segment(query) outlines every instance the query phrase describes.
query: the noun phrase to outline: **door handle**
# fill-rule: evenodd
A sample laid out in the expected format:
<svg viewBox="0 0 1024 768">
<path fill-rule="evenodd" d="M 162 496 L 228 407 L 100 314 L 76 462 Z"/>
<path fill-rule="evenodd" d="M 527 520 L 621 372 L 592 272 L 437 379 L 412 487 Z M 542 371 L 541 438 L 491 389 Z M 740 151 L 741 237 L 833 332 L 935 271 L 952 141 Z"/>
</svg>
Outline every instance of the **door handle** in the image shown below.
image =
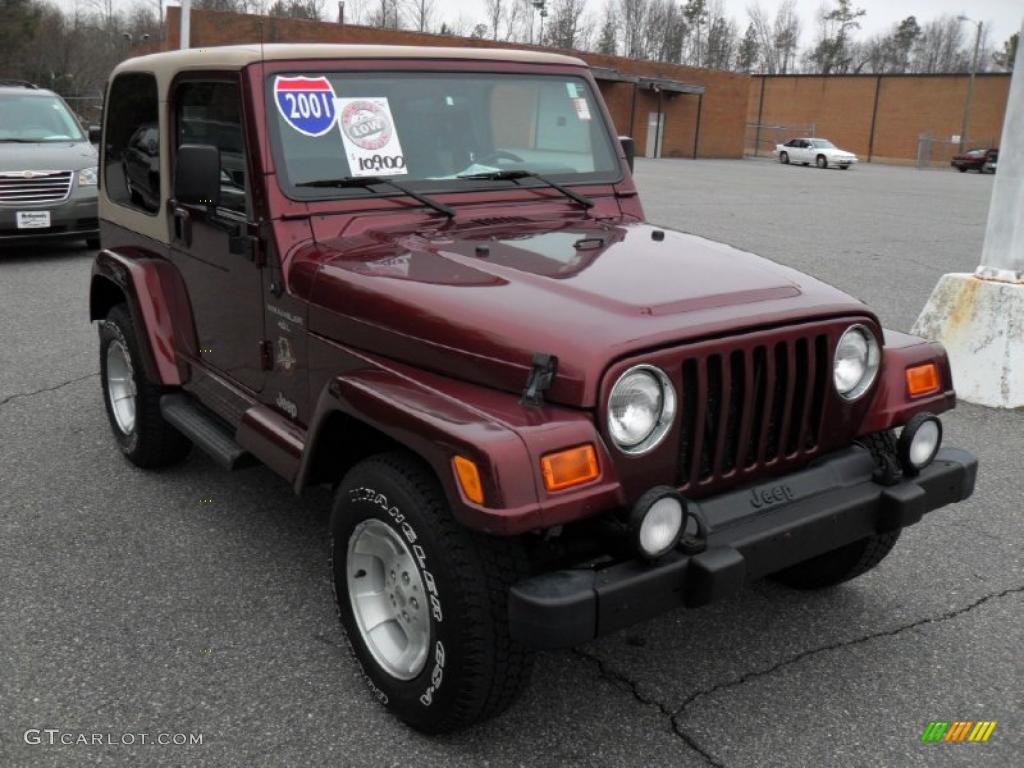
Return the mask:
<svg viewBox="0 0 1024 768">
<path fill-rule="evenodd" d="M 185 246 L 190 247 L 192 239 L 191 234 L 191 216 L 188 210 L 177 205 L 173 210 L 173 231 L 174 238 Z"/>
</svg>

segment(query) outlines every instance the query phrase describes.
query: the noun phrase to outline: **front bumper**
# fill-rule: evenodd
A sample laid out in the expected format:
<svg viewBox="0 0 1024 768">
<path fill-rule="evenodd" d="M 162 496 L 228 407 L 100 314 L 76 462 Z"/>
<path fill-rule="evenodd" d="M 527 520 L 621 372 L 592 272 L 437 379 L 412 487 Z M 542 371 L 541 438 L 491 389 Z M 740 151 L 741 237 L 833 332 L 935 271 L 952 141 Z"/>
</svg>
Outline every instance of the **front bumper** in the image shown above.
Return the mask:
<svg viewBox="0 0 1024 768">
<path fill-rule="evenodd" d="M 83 190 L 75 187 L 70 198 L 60 203 L 28 205 L 19 206 L 11 204 L 0 205 L 0 244 L 15 244 L 49 240 L 78 239 L 97 237 L 99 232 L 98 221 L 97 196 L 94 187 Z M 30 229 L 17 229 L 16 211 L 45 211 L 50 211 L 51 224 L 48 228 Z"/>
<path fill-rule="evenodd" d="M 691 556 L 675 551 L 653 563 L 637 559 L 596 567 L 548 572 L 522 581 L 510 588 L 509 616 L 513 638 L 535 648 L 569 647 L 612 632 L 680 606 L 698 607 L 736 594 L 746 583 L 868 536 L 916 524 L 926 512 L 969 498 L 974 488 L 978 460 L 969 453 L 955 448 L 941 449 L 934 462 L 917 476 L 886 487 L 873 480 L 875 464 L 867 449 L 853 447 L 830 456 L 805 469 L 757 486 L 690 503 L 708 522 L 707 549 Z"/>
</svg>

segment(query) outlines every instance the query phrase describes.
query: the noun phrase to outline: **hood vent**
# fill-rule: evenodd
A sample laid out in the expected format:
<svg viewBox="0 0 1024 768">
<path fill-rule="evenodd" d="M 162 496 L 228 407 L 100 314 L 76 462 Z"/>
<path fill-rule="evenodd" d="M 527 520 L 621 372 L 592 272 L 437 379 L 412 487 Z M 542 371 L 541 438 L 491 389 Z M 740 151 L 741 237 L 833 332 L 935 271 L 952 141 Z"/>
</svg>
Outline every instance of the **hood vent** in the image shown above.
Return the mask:
<svg viewBox="0 0 1024 768">
<path fill-rule="evenodd" d="M 534 220 L 525 217 L 509 216 L 497 216 L 495 217 L 487 217 L 467 220 L 466 224 L 470 226 L 501 226 L 505 225 L 526 223 Z"/>
</svg>

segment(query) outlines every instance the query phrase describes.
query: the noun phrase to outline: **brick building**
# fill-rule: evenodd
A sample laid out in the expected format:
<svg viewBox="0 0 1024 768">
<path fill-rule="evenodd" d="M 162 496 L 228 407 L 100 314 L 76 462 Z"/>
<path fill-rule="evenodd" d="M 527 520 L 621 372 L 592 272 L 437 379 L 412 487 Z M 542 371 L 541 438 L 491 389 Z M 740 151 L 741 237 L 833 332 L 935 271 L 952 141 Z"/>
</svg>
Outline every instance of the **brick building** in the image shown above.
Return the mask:
<svg viewBox="0 0 1024 768">
<path fill-rule="evenodd" d="M 914 162 L 921 133 L 948 139 L 959 132 L 966 103 L 967 75 L 755 76 L 585 52 L 565 51 L 590 63 L 619 134 L 634 136 L 640 156 L 740 158 L 745 152 L 768 152 L 777 135 L 784 135 L 785 127 L 767 134 L 754 126 L 814 126 L 815 132 L 871 161 Z M 355 43 L 446 46 L 527 47 L 521 44 L 352 25 L 192 10 L 190 45 L 200 47 L 259 42 Z M 1009 88 L 1009 74 L 980 74 L 975 81 L 968 142 L 998 141 Z M 177 48 L 179 40 L 180 8 L 168 6 L 164 48 Z"/>
<path fill-rule="evenodd" d="M 947 153 L 959 147 L 953 138 L 961 133 L 966 104 L 969 76 L 961 74 L 934 75 L 865 75 L 831 76 L 797 75 L 753 76 L 750 84 L 746 121 L 752 126 L 763 126 L 762 130 L 747 130 L 747 152 L 769 150 L 771 126 L 814 126 L 814 132 L 869 161 L 913 163 L 918 157 L 919 137 L 926 135 L 948 143 Z M 984 73 L 976 76 L 971 104 L 968 135 L 963 139 L 966 145 L 998 143 L 1008 97 L 1010 77 L 1009 73 Z"/>
</svg>

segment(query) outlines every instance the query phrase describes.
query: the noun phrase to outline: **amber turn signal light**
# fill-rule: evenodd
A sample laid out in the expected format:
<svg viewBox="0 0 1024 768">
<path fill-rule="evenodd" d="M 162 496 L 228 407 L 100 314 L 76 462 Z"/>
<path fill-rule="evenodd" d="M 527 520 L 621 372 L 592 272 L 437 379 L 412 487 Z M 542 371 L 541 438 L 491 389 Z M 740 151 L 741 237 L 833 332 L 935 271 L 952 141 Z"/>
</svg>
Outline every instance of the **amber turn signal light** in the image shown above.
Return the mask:
<svg viewBox="0 0 1024 768">
<path fill-rule="evenodd" d="M 541 468 L 547 490 L 552 491 L 560 490 L 596 479 L 600 473 L 596 452 L 592 443 L 544 455 L 541 459 Z"/>
<path fill-rule="evenodd" d="M 928 394 L 937 391 L 940 387 L 938 370 L 936 363 L 928 363 L 906 369 L 906 379 L 909 396 L 918 396 Z"/>
<path fill-rule="evenodd" d="M 463 494 L 471 501 L 478 504 L 484 504 L 484 493 L 479 471 L 476 462 L 457 454 L 453 459 L 453 466 Z"/>
</svg>

